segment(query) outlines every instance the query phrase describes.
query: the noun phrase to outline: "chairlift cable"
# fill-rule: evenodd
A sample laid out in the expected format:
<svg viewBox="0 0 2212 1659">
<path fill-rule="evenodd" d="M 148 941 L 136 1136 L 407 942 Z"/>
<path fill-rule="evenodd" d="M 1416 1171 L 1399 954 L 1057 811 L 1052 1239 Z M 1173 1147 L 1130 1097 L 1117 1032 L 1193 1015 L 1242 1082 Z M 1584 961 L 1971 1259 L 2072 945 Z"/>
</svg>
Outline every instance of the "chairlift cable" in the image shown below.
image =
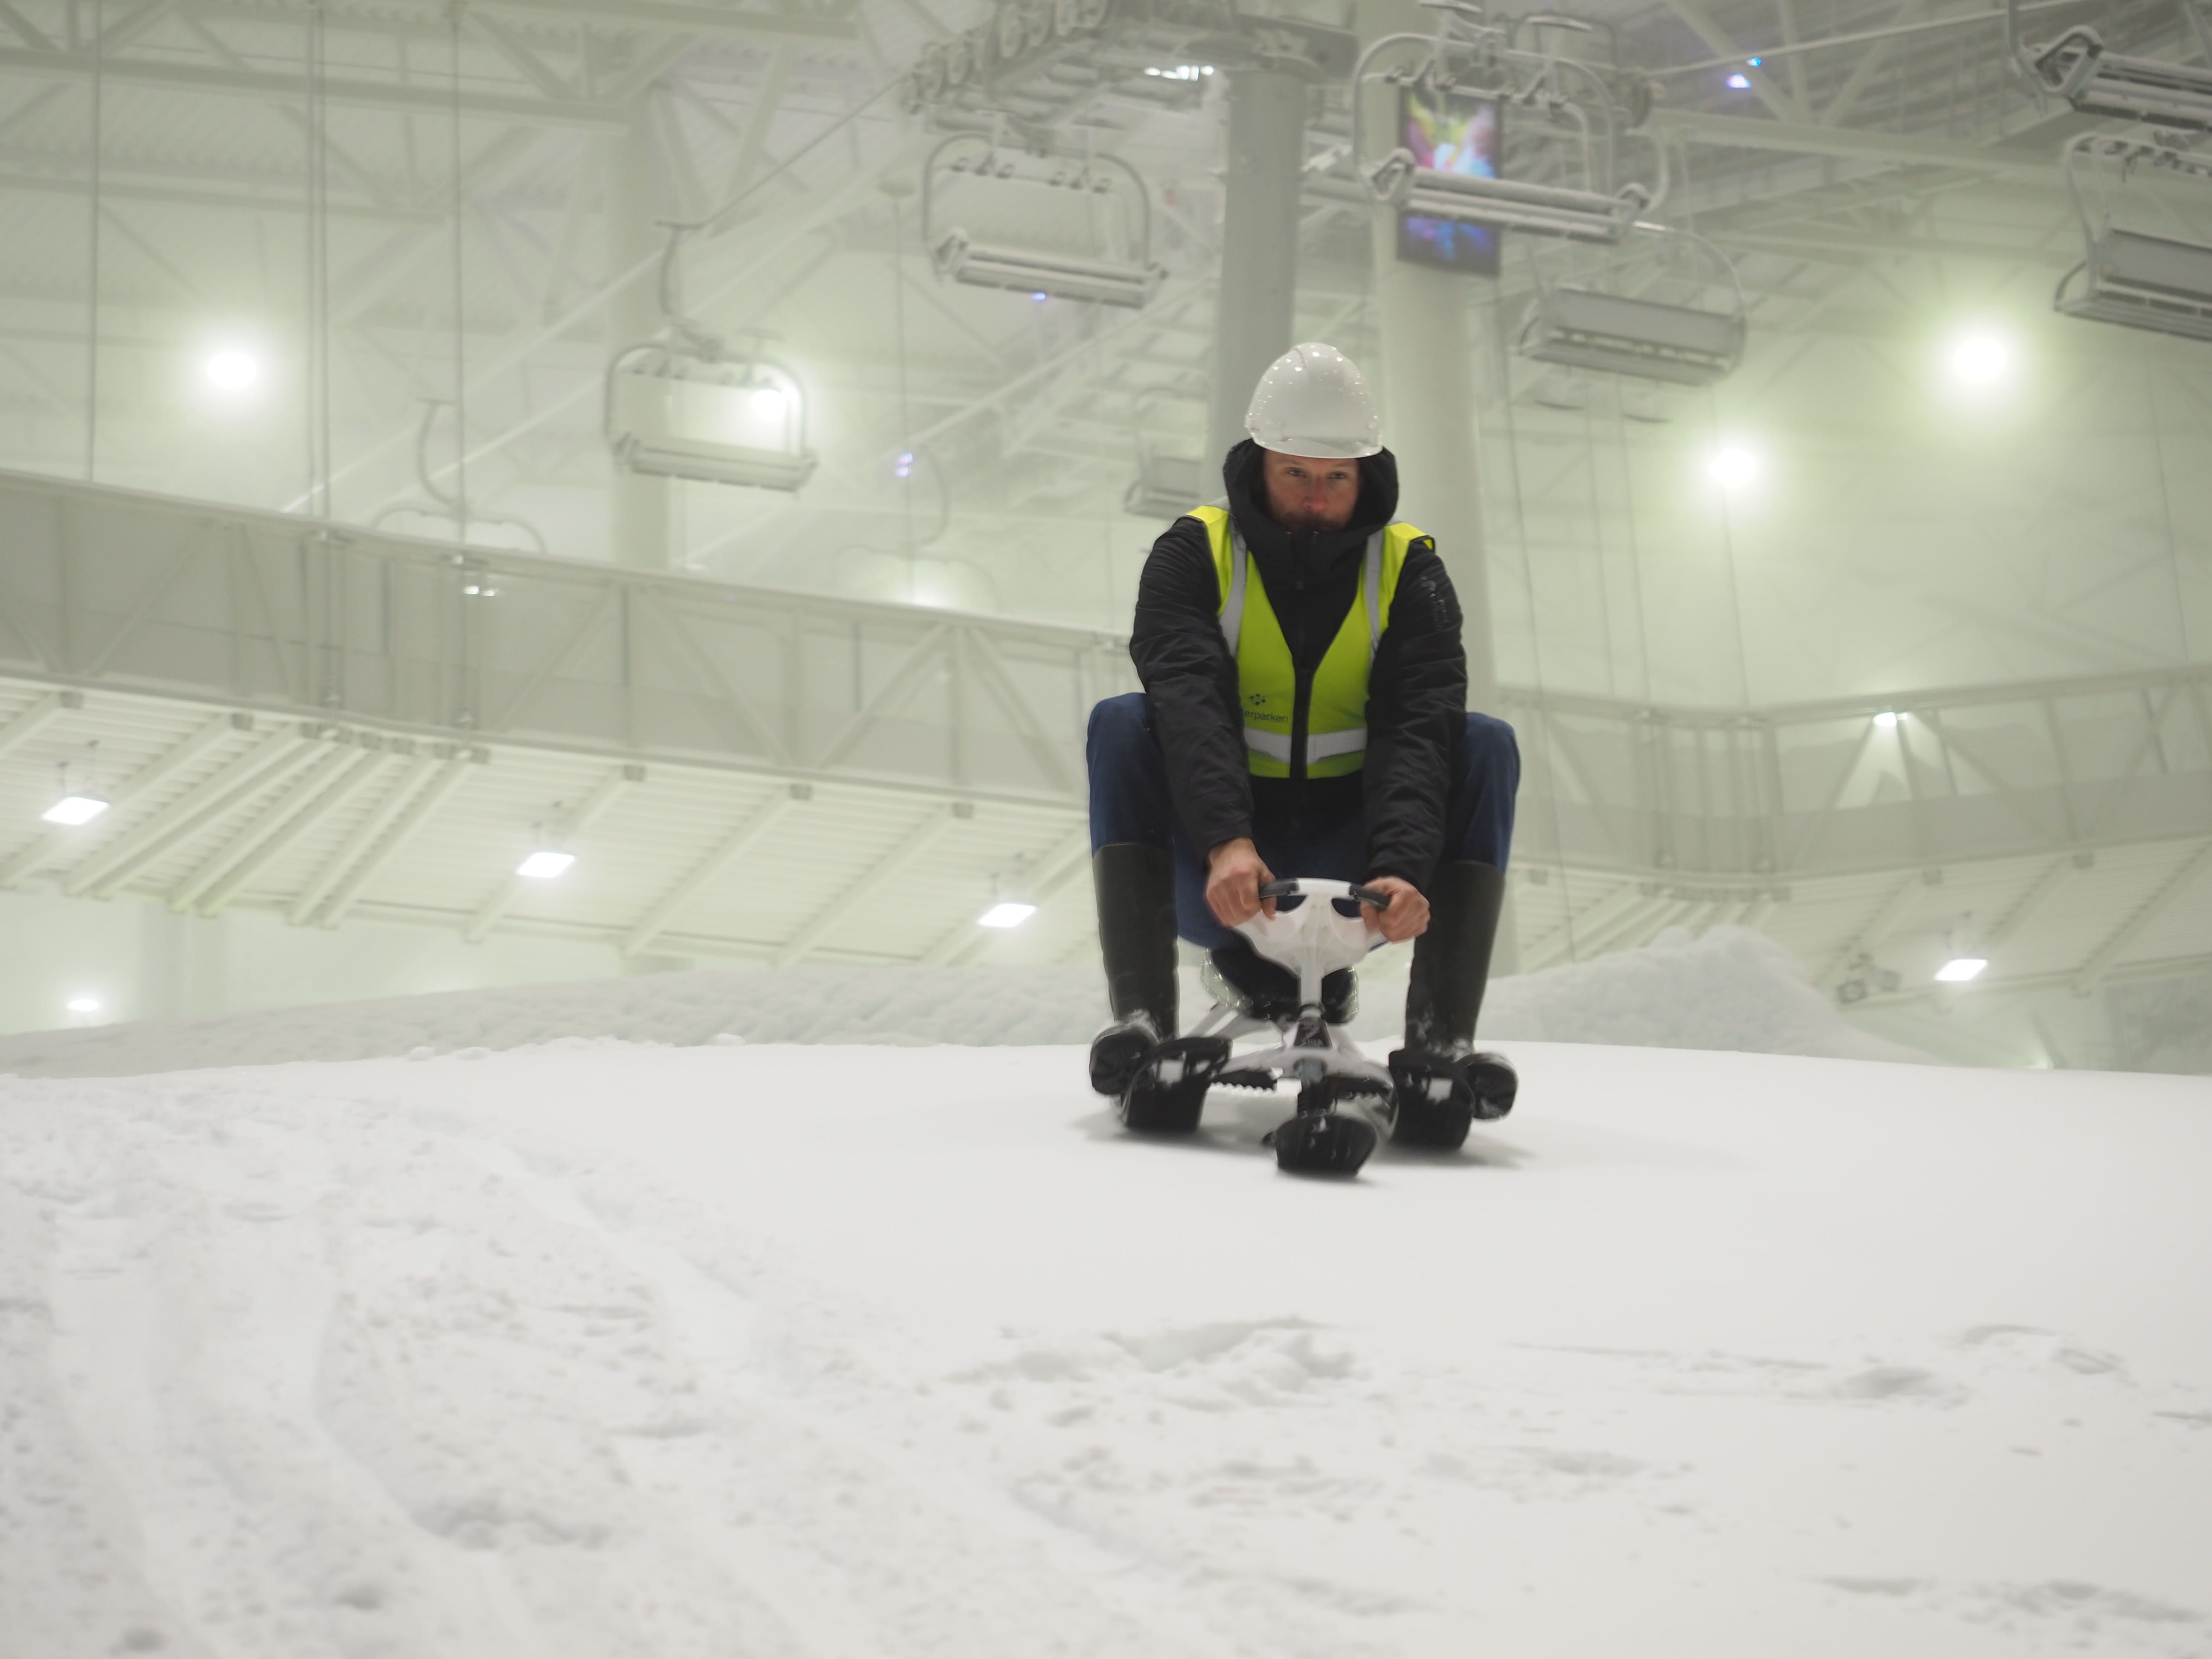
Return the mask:
<svg viewBox="0 0 2212 1659">
<path fill-rule="evenodd" d="M 449 9 L 451 46 L 451 126 L 453 209 L 452 274 L 453 279 L 456 542 L 466 545 L 469 520 L 467 466 L 464 233 L 465 222 L 461 70 L 463 11 L 458 0 Z"/>
<path fill-rule="evenodd" d="M 86 433 L 85 437 L 85 481 L 96 482 L 101 242 L 102 144 L 105 44 L 104 0 L 93 0 L 91 25 L 93 36 L 91 90 L 90 203 L 88 233 L 88 251 Z"/>
<path fill-rule="evenodd" d="M 1858 45 L 1990 21 L 2004 22 L 2007 14 L 2002 9 L 1850 33 L 1814 40 L 1753 49 L 1738 54 L 1648 70 L 1644 72 L 1657 79 L 1742 66 L 1749 55 L 1765 61 L 1850 45 Z M 2094 6 L 2099 0 L 2029 0 L 2016 9 L 2021 14 Z"/>
</svg>

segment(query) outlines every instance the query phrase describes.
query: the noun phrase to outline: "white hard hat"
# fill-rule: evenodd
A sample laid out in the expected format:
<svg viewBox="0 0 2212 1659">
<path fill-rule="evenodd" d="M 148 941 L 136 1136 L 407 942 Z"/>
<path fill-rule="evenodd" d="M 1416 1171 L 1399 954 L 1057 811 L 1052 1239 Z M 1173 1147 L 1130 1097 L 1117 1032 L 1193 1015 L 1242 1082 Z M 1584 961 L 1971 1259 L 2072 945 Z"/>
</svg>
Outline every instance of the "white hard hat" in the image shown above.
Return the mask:
<svg viewBox="0 0 2212 1659">
<path fill-rule="evenodd" d="M 1261 379 L 1248 410 L 1246 429 L 1252 440 L 1267 450 L 1323 459 L 1356 459 L 1374 455 L 1381 450 L 1378 410 L 1358 368 L 1333 346 L 1317 342 L 1297 344 L 1272 364 Z"/>
</svg>

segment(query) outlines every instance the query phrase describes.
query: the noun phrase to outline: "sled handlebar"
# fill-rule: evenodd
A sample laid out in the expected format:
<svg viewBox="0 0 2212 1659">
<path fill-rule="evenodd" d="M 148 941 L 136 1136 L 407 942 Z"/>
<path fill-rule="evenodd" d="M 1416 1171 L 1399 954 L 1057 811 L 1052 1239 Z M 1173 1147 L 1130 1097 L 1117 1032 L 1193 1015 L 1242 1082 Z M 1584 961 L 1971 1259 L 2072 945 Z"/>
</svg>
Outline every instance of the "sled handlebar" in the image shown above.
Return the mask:
<svg viewBox="0 0 2212 1659">
<path fill-rule="evenodd" d="M 1259 896 L 1263 899 L 1302 896 L 1303 890 L 1296 878 L 1265 882 L 1259 887 Z M 1348 896 L 1362 903 L 1380 909 L 1386 909 L 1391 902 L 1391 895 L 1381 890 L 1357 884 L 1349 886 Z"/>
</svg>

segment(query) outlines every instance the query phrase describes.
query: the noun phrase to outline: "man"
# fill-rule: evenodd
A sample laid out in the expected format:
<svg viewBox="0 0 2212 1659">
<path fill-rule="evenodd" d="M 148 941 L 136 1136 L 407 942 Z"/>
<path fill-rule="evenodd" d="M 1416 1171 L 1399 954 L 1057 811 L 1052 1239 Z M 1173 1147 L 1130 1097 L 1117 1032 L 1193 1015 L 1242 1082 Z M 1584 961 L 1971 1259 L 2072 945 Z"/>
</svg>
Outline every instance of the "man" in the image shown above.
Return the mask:
<svg viewBox="0 0 2212 1659">
<path fill-rule="evenodd" d="M 1389 895 L 1387 908 L 1364 913 L 1386 940 L 1415 940 L 1402 1048 L 1390 1057 L 1395 1097 L 1382 1113 L 1399 1143 L 1458 1147 L 1473 1118 L 1504 1115 L 1518 1085 L 1509 1066 L 1472 1048 L 1501 907 L 1519 762 L 1510 726 L 1468 710 L 1459 605 L 1431 538 L 1395 519 L 1395 459 L 1381 445 L 1376 405 L 1357 368 L 1332 346 L 1294 346 L 1264 374 L 1223 471 L 1228 507 L 1196 508 L 1158 538 L 1141 576 L 1131 651 L 1146 690 L 1103 701 L 1091 713 L 1088 745 L 1094 873 L 1113 1021 L 1091 1045 L 1091 1079 L 1135 1127 L 1133 1082 L 1179 1057 L 1176 935 L 1211 952 L 1205 981 L 1218 997 L 1266 1018 L 1298 1000 L 1294 980 L 1232 930 L 1266 907 L 1259 888 L 1279 875 L 1352 880 Z M 1351 1018 L 1353 988 L 1348 969 L 1324 981 L 1325 1015 L 1334 1024 Z"/>
</svg>

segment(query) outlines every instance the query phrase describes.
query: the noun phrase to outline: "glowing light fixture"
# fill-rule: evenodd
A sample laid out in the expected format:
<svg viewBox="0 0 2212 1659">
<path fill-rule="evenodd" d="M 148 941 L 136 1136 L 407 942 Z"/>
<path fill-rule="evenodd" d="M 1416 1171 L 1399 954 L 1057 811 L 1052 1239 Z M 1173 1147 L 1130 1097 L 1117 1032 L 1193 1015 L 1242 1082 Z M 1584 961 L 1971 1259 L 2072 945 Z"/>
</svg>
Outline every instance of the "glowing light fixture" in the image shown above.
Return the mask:
<svg viewBox="0 0 2212 1659">
<path fill-rule="evenodd" d="M 1749 89 L 1751 83 L 1747 76 L 1740 72 L 1731 74 L 1726 78 L 1725 84 L 1729 89 L 1741 91 Z"/>
<path fill-rule="evenodd" d="M 1989 965 L 1985 958 L 1967 957 L 1954 957 L 1936 971 L 1935 977 L 1940 982 L 1961 983 L 1975 980 Z"/>
<path fill-rule="evenodd" d="M 1758 68 L 1763 66 L 1763 58 L 1755 56 L 1750 58 L 1747 60 L 1749 66 L 1753 68 Z"/>
<path fill-rule="evenodd" d="M 70 793 L 65 795 L 40 815 L 44 821 L 67 827 L 77 827 L 90 822 L 108 810 L 109 802 L 98 797 L 80 793 Z"/>
<path fill-rule="evenodd" d="M 1033 302 L 1043 303 L 1050 297 L 1045 291 L 1032 291 L 1030 297 Z"/>
<path fill-rule="evenodd" d="M 750 400 L 753 410 L 763 419 L 776 420 L 782 418 L 789 410 L 790 401 L 785 392 L 775 386 L 761 386 L 753 391 Z"/>
<path fill-rule="evenodd" d="M 544 848 L 532 852 L 517 867 L 516 874 L 528 878 L 547 880 L 556 878 L 564 874 L 575 862 L 575 854 Z"/>
<path fill-rule="evenodd" d="M 915 456 L 911 451 L 900 453 L 892 469 L 894 477 L 902 480 L 908 478 L 912 476 L 915 464 Z"/>
<path fill-rule="evenodd" d="M 1899 715 L 1893 711 L 1883 711 L 1875 715 L 1874 720 L 1877 726 L 1885 729 L 1893 729 L 1899 724 Z"/>
<path fill-rule="evenodd" d="M 203 364 L 203 373 L 209 384 L 218 392 L 234 394 L 247 392 L 258 383 L 263 370 L 259 361 L 252 352 L 235 347 L 216 349 L 207 356 Z"/>
<path fill-rule="evenodd" d="M 1034 915 L 1036 908 L 1034 904 L 1012 901 L 1002 901 L 991 906 L 978 920 L 981 926 L 1005 929 L 1018 927 Z"/>
<path fill-rule="evenodd" d="M 96 997 L 81 996 L 70 999 L 65 1006 L 69 1012 L 79 1014 L 89 1014 L 100 1012 L 102 1005 Z"/>
<path fill-rule="evenodd" d="M 1728 446 L 1717 451 L 1709 462 L 1708 471 L 1713 481 L 1726 489 L 1741 489 L 1753 482 L 1759 471 L 1758 458 L 1751 450 L 1740 446 Z"/>
<path fill-rule="evenodd" d="M 1949 368 L 1955 380 L 1964 386 L 1978 389 L 1994 386 L 2007 378 L 2013 363 L 2013 351 L 2009 342 L 1999 334 L 1986 331 L 1976 331 L 1962 336 L 1953 343 L 1948 355 Z"/>
</svg>

